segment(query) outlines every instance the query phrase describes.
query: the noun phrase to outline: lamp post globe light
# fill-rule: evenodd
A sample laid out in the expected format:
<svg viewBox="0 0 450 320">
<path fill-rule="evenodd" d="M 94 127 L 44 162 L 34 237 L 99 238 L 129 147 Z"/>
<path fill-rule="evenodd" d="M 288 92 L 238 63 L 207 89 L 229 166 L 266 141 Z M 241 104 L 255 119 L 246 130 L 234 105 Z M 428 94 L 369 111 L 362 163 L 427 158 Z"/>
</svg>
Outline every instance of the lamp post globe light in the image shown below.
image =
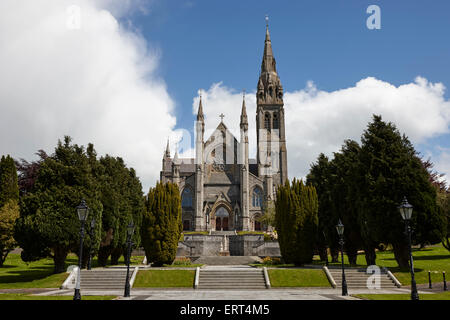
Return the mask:
<svg viewBox="0 0 450 320">
<path fill-rule="evenodd" d="M 128 225 L 127 230 L 127 246 L 128 244 L 126 261 L 127 265 L 127 270 L 125 286 L 124 297 L 130 297 L 130 289 L 129 276 L 129 272 L 131 253 L 132 242 L 131 240 L 132 236 L 134 233 L 135 226 L 134 225 L 132 220 Z"/>
<path fill-rule="evenodd" d="M 341 246 L 341 250 L 342 270 L 342 296 L 348 296 L 348 292 L 346 280 L 345 276 L 344 263 L 344 240 L 343 236 L 344 232 L 344 226 L 341 221 L 340 219 L 339 222 L 337 226 L 336 227 L 337 232 L 339 236 L 339 243 Z"/>
<path fill-rule="evenodd" d="M 80 283 L 82 259 L 82 250 L 83 246 L 84 230 L 84 225 L 86 221 L 87 217 L 89 213 L 89 208 L 86 203 L 84 199 L 83 199 L 80 204 L 76 207 L 77 211 L 78 217 L 81 223 L 80 234 L 80 244 L 79 251 L 78 264 L 78 268 L 76 284 L 73 300 L 81 300 L 80 287 Z"/>
<path fill-rule="evenodd" d="M 93 240 L 94 230 L 96 222 L 94 217 L 91 221 L 89 233 L 91 240 L 90 246 L 89 257 L 88 263 L 87 270 L 91 270 L 92 258 Z"/>
<path fill-rule="evenodd" d="M 407 236 L 408 240 L 409 251 L 410 261 L 411 285 L 411 300 L 419 300 L 419 296 L 417 290 L 416 282 L 415 279 L 413 262 L 412 249 L 411 233 L 412 229 L 410 224 L 412 215 L 413 207 L 412 205 L 408 203 L 406 197 L 404 197 L 403 201 L 399 208 L 400 213 L 405 223 L 405 232 Z"/>
</svg>

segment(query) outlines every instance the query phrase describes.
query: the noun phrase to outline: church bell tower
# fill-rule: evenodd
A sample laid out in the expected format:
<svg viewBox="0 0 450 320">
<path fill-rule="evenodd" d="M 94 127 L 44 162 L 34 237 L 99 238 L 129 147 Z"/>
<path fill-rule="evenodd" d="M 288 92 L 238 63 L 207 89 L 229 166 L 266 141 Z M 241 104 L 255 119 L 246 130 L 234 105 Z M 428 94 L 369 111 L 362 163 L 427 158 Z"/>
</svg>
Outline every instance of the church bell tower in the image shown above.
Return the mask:
<svg viewBox="0 0 450 320">
<path fill-rule="evenodd" d="M 274 186 L 282 184 L 288 179 L 287 166 L 287 156 L 285 130 L 285 117 L 283 97 L 283 89 L 276 67 L 276 61 L 273 54 L 268 22 L 266 28 L 265 46 L 260 75 L 257 88 L 257 113 L 256 117 L 257 137 L 257 152 L 258 174 L 261 177 L 272 176 Z M 266 18 L 267 23 L 269 18 Z"/>
</svg>

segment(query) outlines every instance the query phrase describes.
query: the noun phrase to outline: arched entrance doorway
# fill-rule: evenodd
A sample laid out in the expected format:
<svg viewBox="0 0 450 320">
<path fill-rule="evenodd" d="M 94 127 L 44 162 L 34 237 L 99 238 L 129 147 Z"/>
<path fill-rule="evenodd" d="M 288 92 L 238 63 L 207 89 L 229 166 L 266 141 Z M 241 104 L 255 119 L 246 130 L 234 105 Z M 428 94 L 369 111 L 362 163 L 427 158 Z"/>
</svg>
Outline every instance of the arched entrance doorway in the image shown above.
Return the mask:
<svg viewBox="0 0 450 320">
<path fill-rule="evenodd" d="M 216 224 L 216 231 L 228 231 L 229 229 L 229 217 L 230 215 L 228 211 L 225 207 L 221 207 L 216 210 L 215 214 L 216 220 L 215 218 Z"/>
</svg>

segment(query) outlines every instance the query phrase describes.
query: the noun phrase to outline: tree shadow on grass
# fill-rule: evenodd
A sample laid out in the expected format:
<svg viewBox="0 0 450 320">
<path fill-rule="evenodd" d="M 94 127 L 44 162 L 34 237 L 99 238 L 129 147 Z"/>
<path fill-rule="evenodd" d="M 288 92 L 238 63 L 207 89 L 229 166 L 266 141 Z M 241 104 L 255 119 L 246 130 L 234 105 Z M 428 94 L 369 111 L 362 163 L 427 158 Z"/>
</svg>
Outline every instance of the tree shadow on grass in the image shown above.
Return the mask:
<svg viewBox="0 0 450 320">
<path fill-rule="evenodd" d="M 414 260 L 445 260 L 450 259 L 450 255 L 432 255 L 428 256 L 414 256 Z"/>
<path fill-rule="evenodd" d="M 22 267 L 22 269 L 18 269 L 21 267 L 15 266 L 10 266 L 10 268 L 17 268 L 16 270 L 12 270 L 4 272 L 0 277 L 0 284 L 4 284 L 23 283 L 35 281 L 44 279 L 53 275 L 55 275 L 54 270 L 54 264 L 51 262 L 47 262 L 39 265 Z M 67 267 L 75 263 L 67 263 L 72 261 L 66 261 L 65 269 L 67 270 Z"/>
</svg>

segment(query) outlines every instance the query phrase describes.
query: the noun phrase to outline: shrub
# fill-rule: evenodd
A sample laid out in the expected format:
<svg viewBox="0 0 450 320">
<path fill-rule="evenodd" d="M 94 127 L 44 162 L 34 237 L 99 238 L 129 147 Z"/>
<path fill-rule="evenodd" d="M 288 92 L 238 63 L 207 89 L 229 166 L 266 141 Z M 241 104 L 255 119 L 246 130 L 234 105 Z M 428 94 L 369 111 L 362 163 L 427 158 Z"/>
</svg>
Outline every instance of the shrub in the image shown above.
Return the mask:
<svg viewBox="0 0 450 320">
<path fill-rule="evenodd" d="M 183 257 L 179 257 L 181 258 L 176 258 L 173 263 L 173 265 L 178 266 L 192 265 L 192 263 L 190 259 L 191 258 Z"/>
<path fill-rule="evenodd" d="M 266 257 L 262 259 L 262 263 L 266 265 L 277 265 L 281 264 L 281 259 L 276 257 Z"/>
</svg>

